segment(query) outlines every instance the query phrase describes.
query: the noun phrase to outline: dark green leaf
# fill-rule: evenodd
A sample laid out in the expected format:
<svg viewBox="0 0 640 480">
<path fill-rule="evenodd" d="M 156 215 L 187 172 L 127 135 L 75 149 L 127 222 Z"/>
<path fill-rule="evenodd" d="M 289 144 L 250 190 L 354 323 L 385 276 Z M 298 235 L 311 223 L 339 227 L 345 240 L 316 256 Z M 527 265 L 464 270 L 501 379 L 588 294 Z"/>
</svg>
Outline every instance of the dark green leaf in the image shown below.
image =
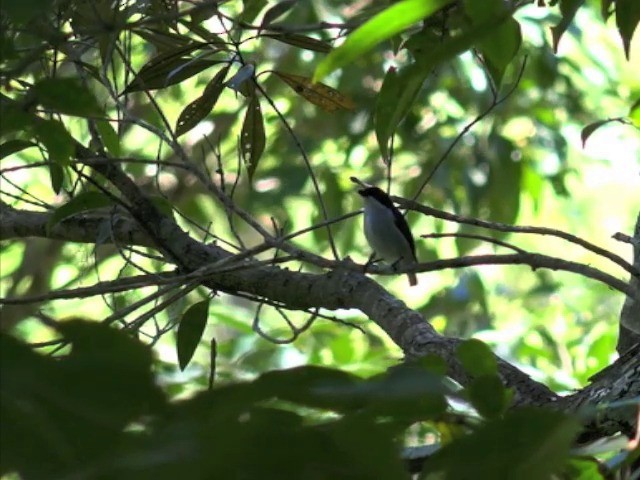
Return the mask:
<svg viewBox="0 0 640 480">
<path fill-rule="evenodd" d="M 243 125 L 240 138 L 242 155 L 244 159 L 250 183 L 251 182 L 258 165 L 261 156 L 264 150 L 266 141 L 262 114 L 258 95 L 254 94 L 250 98 Z"/>
<path fill-rule="evenodd" d="M 175 50 L 177 47 L 181 49 L 189 46 L 193 42 L 189 37 L 171 32 L 149 28 L 145 29 L 133 30 L 134 33 L 150 43 L 160 51 L 164 53 L 167 51 Z"/>
<path fill-rule="evenodd" d="M 562 469 L 569 456 L 569 450 L 580 428 L 580 422 L 575 418 L 557 411 L 527 408 L 509 412 L 502 418 L 489 421 L 470 434 L 446 445 L 427 460 L 424 465 L 422 478 L 440 478 L 463 479 L 494 479 L 511 478 L 521 480 L 547 480 Z"/>
<path fill-rule="evenodd" d="M 282 0 L 266 11 L 263 17 L 261 25 L 262 28 L 267 28 L 274 21 L 286 13 L 297 4 L 298 0 Z"/>
<path fill-rule="evenodd" d="M 520 46 L 522 38 L 519 24 L 514 18 L 509 18 L 479 42 L 477 47 L 483 58 L 496 87 L 499 87 L 506 69 L 513 59 Z M 482 2 L 466 0 L 464 4 L 466 13 L 470 17 L 472 24 L 477 25 L 508 13 L 506 4 L 501 0 L 489 0 Z"/>
<path fill-rule="evenodd" d="M 109 121 L 102 119 L 96 120 L 96 127 L 99 133 L 103 143 L 107 151 L 111 156 L 116 158 L 120 156 L 120 140 L 118 135 Z"/>
<path fill-rule="evenodd" d="M 637 0 L 616 0 L 616 24 L 622 39 L 627 60 L 630 60 L 630 47 L 632 38 L 640 20 L 640 2 Z"/>
<path fill-rule="evenodd" d="M 15 140 L 10 140 L 0 145 L 0 159 L 4 158 L 18 152 L 31 147 L 38 146 L 34 143 L 26 140 L 14 139 Z"/>
<path fill-rule="evenodd" d="M 582 145 L 584 149 L 587 140 L 597 129 L 611 121 L 610 119 L 603 120 L 597 121 L 586 126 L 582 129 L 581 134 Z"/>
<path fill-rule="evenodd" d="M 258 15 L 267 4 L 267 0 L 243 0 L 243 10 L 239 17 L 239 21 L 248 23 L 252 23 Z"/>
<path fill-rule="evenodd" d="M 313 77 L 313 81 L 317 82 L 333 71 L 352 62 L 372 49 L 375 45 L 396 35 L 415 23 L 432 15 L 440 9 L 449 4 L 453 0 L 403 0 L 394 4 L 372 18 L 349 35 L 341 46 L 331 51 L 327 57 L 319 63 Z"/>
<path fill-rule="evenodd" d="M 224 88 L 224 81 L 230 66 L 226 66 L 216 74 L 213 78 L 207 85 L 202 95 L 185 107 L 178 118 L 176 125 L 176 136 L 179 136 L 189 131 L 193 128 L 210 113 L 218 99 L 220 94 Z"/>
<path fill-rule="evenodd" d="M 567 29 L 573 20 L 574 16 L 585 1 L 586 0 L 559 0 L 560 14 L 561 12 L 562 17 L 558 25 L 551 28 L 553 40 L 553 48 L 556 53 L 560 39 Z"/>
<path fill-rule="evenodd" d="M 640 97 L 639 99 L 635 101 L 633 105 L 631 107 L 628 115 L 633 124 L 637 127 L 640 128 Z"/>
<path fill-rule="evenodd" d="M 473 379 L 465 390 L 470 401 L 478 413 L 487 419 L 495 418 L 503 414 L 509 406 L 512 396 L 512 391 L 505 388 L 500 378 L 496 375 L 482 375 Z"/>
<path fill-rule="evenodd" d="M 294 33 L 268 33 L 261 36 L 268 37 L 282 42 L 291 45 L 308 50 L 324 53 L 328 53 L 332 47 L 328 43 L 314 38 Z"/>
<path fill-rule="evenodd" d="M 63 220 L 79 213 L 106 207 L 114 204 L 114 200 L 101 192 L 95 191 L 82 192 L 72 198 L 65 204 L 57 208 L 50 217 L 47 224 L 49 230 Z"/>
<path fill-rule="evenodd" d="M 441 64 L 470 49 L 484 40 L 503 24 L 512 18 L 510 11 L 505 9 L 499 13 L 490 17 L 485 21 L 473 25 L 456 36 L 450 37 L 439 43 L 434 44 L 431 38 L 427 38 L 425 43 L 424 36 L 415 36 L 408 40 L 406 44 L 407 48 L 412 51 L 413 55 L 417 60 L 416 64 L 418 69 L 415 75 L 423 75 L 425 79 L 433 70 Z"/>
<path fill-rule="evenodd" d="M 2 95 L 0 105 L 0 134 L 5 135 L 16 132 L 21 132 L 28 131 L 36 120 L 35 116 L 23 110 L 16 101 Z"/>
<path fill-rule="evenodd" d="M 56 195 L 59 194 L 64 184 L 65 176 L 64 168 L 60 165 L 51 161 L 48 162 L 50 178 L 52 189 Z"/>
<path fill-rule="evenodd" d="M 19 1 L 10 1 L 2 2 L 2 9 L 12 21 L 19 25 L 23 25 L 27 23 L 38 16 L 43 16 L 50 12 L 53 4 L 53 0 L 21 0 Z"/>
<path fill-rule="evenodd" d="M 497 374 L 497 361 L 491 349 L 484 343 L 476 339 L 469 339 L 460 344 L 456 353 L 466 371 L 472 376 L 493 375 Z"/>
<path fill-rule="evenodd" d="M 37 118 L 35 122 L 34 129 L 35 133 L 39 140 L 45 147 L 49 155 L 49 160 L 62 166 L 68 165 L 69 161 L 75 153 L 75 141 L 67 131 L 63 124 L 56 120 L 45 120 Z"/>
<path fill-rule="evenodd" d="M 197 58 L 185 57 L 190 53 L 196 50 L 208 48 L 208 44 L 201 42 L 194 42 L 170 51 L 166 51 L 155 57 L 141 68 L 137 75 L 125 89 L 122 94 L 138 91 L 160 89 L 178 83 L 195 75 L 205 69 L 221 62 L 220 61 Z"/>
<path fill-rule="evenodd" d="M 33 85 L 29 93 L 34 99 L 38 103 L 47 109 L 64 114 L 85 117 L 94 117 L 102 115 L 102 110 L 98 105 L 97 101 L 94 95 L 77 80 L 70 78 L 46 78 Z"/>
<path fill-rule="evenodd" d="M 178 327 L 176 345 L 179 364 L 181 370 L 184 370 L 191 360 L 201 339 L 208 320 L 209 300 L 205 300 L 190 306 L 184 313 L 181 319 Z"/>
<path fill-rule="evenodd" d="M 377 97 L 374 116 L 375 131 L 382 158 L 388 163 L 390 159 L 389 148 L 389 142 L 397 127 L 412 107 L 413 103 L 425 80 L 430 72 L 421 70 L 415 64 L 404 68 L 397 72 L 394 67 L 390 68 L 384 78 L 381 89 Z"/>
<path fill-rule="evenodd" d="M 125 427 L 145 415 L 158 412 L 164 403 L 161 391 L 155 384 L 151 368 L 152 359 L 151 350 L 128 334 L 98 323 L 69 320 L 59 324 L 59 330 L 72 345 L 71 354 L 57 357 L 37 355 L 31 348 L 8 336 L 0 333 L 0 396 L 2 400 L 0 412 L 2 454 L 1 465 L 4 474 L 9 469 L 17 472 L 20 478 L 61 478 L 72 477 L 98 464 L 102 465 L 116 446 L 122 443 Z"/>
</svg>

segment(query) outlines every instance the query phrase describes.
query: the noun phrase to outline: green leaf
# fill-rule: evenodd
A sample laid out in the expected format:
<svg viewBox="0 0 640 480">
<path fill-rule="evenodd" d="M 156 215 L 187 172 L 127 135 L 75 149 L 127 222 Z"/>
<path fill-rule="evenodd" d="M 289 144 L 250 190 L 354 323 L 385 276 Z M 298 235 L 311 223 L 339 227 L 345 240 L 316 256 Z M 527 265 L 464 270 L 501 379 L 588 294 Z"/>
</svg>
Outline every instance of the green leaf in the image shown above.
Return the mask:
<svg viewBox="0 0 640 480">
<path fill-rule="evenodd" d="M 47 229 L 49 230 L 62 221 L 76 214 L 109 206 L 114 205 L 114 200 L 101 192 L 95 191 L 87 191 L 80 193 L 72 198 L 65 204 L 57 208 L 50 217 L 47 223 Z"/>
<path fill-rule="evenodd" d="M 53 4 L 53 0 L 21 0 L 19 1 L 12 1 L 2 2 L 2 10 L 7 14 L 10 19 L 18 25 L 24 25 L 37 16 L 43 16 L 49 13 Z"/>
<path fill-rule="evenodd" d="M 476 339 L 469 339 L 460 344 L 456 353 L 466 371 L 472 376 L 493 375 L 497 374 L 497 361 L 491 349 L 484 343 Z"/>
<path fill-rule="evenodd" d="M 573 20 L 578 10 L 586 0 L 559 0 L 560 13 L 562 17 L 560 22 L 555 26 L 551 28 L 553 41 L 553 46 L 554 52 L 557 52 L 559 41 Z"/>
<path fill-rule="evenodd" d="M 630 60 L 630 46 L 633 35 L 640 21 L 640 2 L 637 0 L 616 0 L 616 24 L 622 39 L 627 60 Z"/>
<path fill-rule="evenodd" d="M 494 31 L 511 18 L 511 12 L 506 9 L 482 22 L 473 25 L 457 35 L 446 39 L 439 43 L 433 43 L 432 39 L 427 38 L 425 43 L 424 36 L 419 35 L 415 35 L 407 41 L 406 46 L 417 60 L 416 64 L 418 68 L 416 75 L 421 74 L 425 76 L 429 75 L 433 70 L 441 64 L 468 50 L 481 42 L 490 36 Z"/>
<path fill-rule="evenodd" d="M 191 360 L 201 339 L 208 320 L 209 300 L 204 300 L 190 306 L 184 313 L 181 319 L 178 327 L 176 345 L 179 364 L 181 370 L 184 370 Z"/>
<path fill-rule="evenodd" d="M 55 162 L 49 161 L 48 163 L 50 178 L 52 189 L 56 195 L 59 194 L 64 184 L 65 176 L 65 172 L 63 167 Z"/>
<path fill-rule="evenodd" d="M 58 113 L 83 117 L 94 117 L 102 115 L 102 110 L 98 105 L 97 101 L 94 95 L 77 80 L 70 78 L 46 78 L 33 85 L 28 94 L 33 97 L 35 101 L 44 107 Z"/>
<path fill-rule="evenodd" d="M 282 0 L 266 11 L 261 24 L 261 28 L 268 28 L 268 26 L 291 9 L 297 4 L 298 0 Z"/>
<path fill-rule="evenodd" d="M 610 119 L 603 120 L 597 121 L 585 126 L 582 130 L 581 134 L 582 145 L 584 149 L 587 140 L 597 129 L 611 121 Z"/>
<path fill-rule="evenodd" d="M 631 107 L 628 115 L 631 121 L 635 126 L 640 128 L 640 97 L 639 99 L 635 101 L 633 105 Z"/>
<path fill-rule="evenodd" d="M 425 461 L 421 478 L 482 479 L 494 479 L 511 478 L 521 480 L 547 480 L 562 469 L 569 456 L 570 447 L 581 427 L 578 419 L 557 411 L 528 408 L 510 411 L 502 418 L 489 421 L 470 434 L 451 442 Z"/>
<path fill-rule="evenodd" d="M 61 166 L 67 166 L 75 151 L 75 141 L 67 131 L 64 125 L 60 121 L 49 119 L 47 120 L 36 118 L 34 127 L 34 131 L 38 139 L 45 147 L 49 155 L 49 159 L 53 162 Z"/>
<path fill-rule="evenodd" d="M 331 45 L 321 40 L 295 33 L 268 33 L 261 36 L 274 39 L 284 43 L 308 50 L 324 53 L 331 51 Z"/>
<path fill-rule="evenodd" d="M 505 388 L 500 378 L 496 375 L 482 375 L 473 379 L 465 390 L 470 401 L 478 413 L 487 419 L 496 418 L 504 413 L 509 406 L 512 396 L 512 391 Z"/>
<path fill-rule="evenodd" d="M 342 45 L 334 50 L 317 66 L 313 78 L 314 83 L 321 80 L 331 72 L 352 62 L 366 53 L 379 43 L 401 32 L 415 23 L 430 16 L 453 1 L 451 0 L 403 0 L 391 6 L 375 16 L 350 34 Z"/>
<path fill-rule="evenodd" d="M 415 103 L 413 103 L 425 80 L 430 72 L 422 70 L 414 64 L 397 71 L 392 67 L 388 70 L 377 98 L 374 115 L 375 132 L 383 160 L 388 163 L 390 159 L 389 142 L 397 127 Z"/>
<path fill-rule="evenodd" d="M 176 136 L 179 136 L 189 131 L 193 128 L 203 119 L 209 114 L 214 107 L 224 87 L 224 81 L 230 66 L 226 66 L 215 75 L 205 88 L 202 95 L 185 107 L 178 118 L 176 125 Z"/>
<path fill-rule="evenodd" d="M 584 127 L 581 132 L 581 136 L 583 147 L 584 148 L 586 142 L 589 137 L 598 129 L 604 125 L 613 122 L 617 122 L 625 125 L 629 124 L 629 120 L 620 116 L 615 118 L 610 118 L 603 120 L 597 121 Z M 632 108 L 630 113 L 631 117 L 631 121 L 633 124 L 634 120 L 633 115 L 640 118 L 640 110 L 637 105 Z M 636 109 L 636 112 L 634 113 L 633 109 Z"/>
<path fill-rule="evenodd" d="M 519 24 L 514 18 L 509 18 L 478 43 L 478 49 L 482 55 L 485 63 L 496 87 L 500 86 L 504 72 L 515 56 L 521 44 L 522 38 Z M 472 24 L 480 24 L 489 20 L 494 17 L 498 17 L 507 13 L 507 5 L 501 0 L 487 0 L 482 2 L 467 0 L 464 2 L 466 14 L 470 17 Z"/>
<path fill-rule="evenodd" d="M 106 149 L 111 156 L 116 158 L 120 156 L 120 141 L 119 137 L 117 133 L 113 127 L 110 122 L 104 119 L 98 119 L 96 122 L 96 127 L 104 145 Z"/>
<path fill-rule="evenodd" d="M 0 134 L 4 136 L 11 133 L 28 131 L 37 119 L 38 118 L 29 113 L 25 112 L 17 102 L 5 96 L 0 94 Z"/>
<path fill-rule="evenodd" d="M 18 152 L 31 147 L 37 146 L 37 144 L 29 141 L 18 139 L 13 139 L 15 140 L 10 140 L 0 145 L 0 159 L 4 158 Z"/>
<path fill-rule="evenodd" d="M 185 56 L 196 50 L 208 48 L 208 44 L 201 42 L 193 42 L 189 44 L 169 51 L 166 51 L 155 57 L 143 66 L 135 77 L 125 89 L 122 94 L 139 91 L 159 89 L 176 84 L 193 76 L 205 69 L 221 62 L 222 61 L 187 57 Z"/>
<path fill-rule="evenodd" d="M 242 128 L 240 140 L 241 146 L 241 152 L 245 162 L 250 183 L 251 182 L 258 165 L 261 156 L 264 150 L 266 141 L 264 127 L 263 118 L 261 110 L 259 97 L 254 93 L 250 98 Z"/>
<path fill-rule="evenodd" d="M 243 0 L 243 10 L 239 18 L 240 22 L 252 23 L 258 15 L 267 4 L 267 0 Z"/>
</svg>

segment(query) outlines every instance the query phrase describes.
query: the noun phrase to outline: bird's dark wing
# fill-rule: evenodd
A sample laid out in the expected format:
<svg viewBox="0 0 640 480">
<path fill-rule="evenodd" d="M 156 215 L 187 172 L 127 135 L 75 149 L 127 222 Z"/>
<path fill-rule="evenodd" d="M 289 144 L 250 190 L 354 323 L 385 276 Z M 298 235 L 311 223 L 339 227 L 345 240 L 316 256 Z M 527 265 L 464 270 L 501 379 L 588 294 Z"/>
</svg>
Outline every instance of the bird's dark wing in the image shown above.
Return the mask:
<svg viewBox="0 0 640 480">
<path fill-rule="evenodd" d="M 394 223 L 407 239 L 410 245 L 410 248 L 413 256 L 413 260 L 417 259 L 416 258 L 415 253 L 415 244 L 413 236 L 406 220 L 397 208 L 393 206 Z"/>
</svg>

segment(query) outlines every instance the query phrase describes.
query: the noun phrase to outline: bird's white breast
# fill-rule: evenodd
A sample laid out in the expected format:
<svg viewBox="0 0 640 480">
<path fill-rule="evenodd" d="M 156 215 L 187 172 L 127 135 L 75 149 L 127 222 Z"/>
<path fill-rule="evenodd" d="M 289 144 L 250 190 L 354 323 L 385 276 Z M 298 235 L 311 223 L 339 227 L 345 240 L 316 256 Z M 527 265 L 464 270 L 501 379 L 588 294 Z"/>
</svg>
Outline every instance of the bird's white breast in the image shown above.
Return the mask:
<svg viewBox="0 0 640 480">
<path fill-rule="evenodd" d="M 408 242 L 395 224 L 395 219 L 392 211 L 372 198 L 365 198 L 364 215 L 364 230 L 366 239 L 371 247 L 379 257 L 388 262 L 394 262 L 402 257 L 405 260 L 412 260 L 412 253 Z"/>
</svg>

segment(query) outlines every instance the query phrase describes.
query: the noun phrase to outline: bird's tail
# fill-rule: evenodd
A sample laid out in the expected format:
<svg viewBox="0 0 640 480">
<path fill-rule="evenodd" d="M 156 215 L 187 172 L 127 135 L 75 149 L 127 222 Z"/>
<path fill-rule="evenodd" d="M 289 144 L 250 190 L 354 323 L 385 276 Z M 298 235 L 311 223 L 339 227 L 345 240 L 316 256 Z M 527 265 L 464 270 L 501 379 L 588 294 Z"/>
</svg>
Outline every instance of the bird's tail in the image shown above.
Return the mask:
<svg viewBox="0 0 640 480">
<path fill-rule="evenodd" d="M 410 286 L 414 286 L 418 283 L 416 274 L 412 272 L 411 272 L 407 274 Z"/>
</svg>

